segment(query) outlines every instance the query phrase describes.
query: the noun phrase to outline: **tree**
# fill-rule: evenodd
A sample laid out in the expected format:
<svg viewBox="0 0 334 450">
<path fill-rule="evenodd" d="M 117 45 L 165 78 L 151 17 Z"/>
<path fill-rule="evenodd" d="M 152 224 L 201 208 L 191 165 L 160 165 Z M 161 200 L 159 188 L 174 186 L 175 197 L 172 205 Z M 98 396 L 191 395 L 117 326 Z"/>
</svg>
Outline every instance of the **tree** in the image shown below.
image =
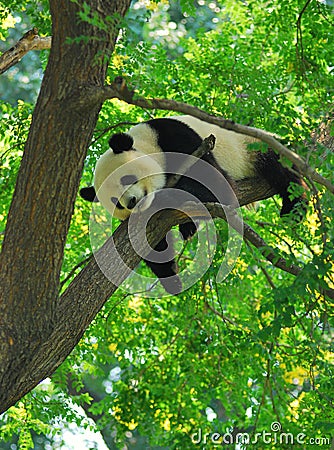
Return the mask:
<svg viewBox="0 0 334 450">
<path fill-rule="evenodd" d="M 123 16 L 129 6 L 127 2 L 103 2 L 98 18 L 102 21 L 109 22 L 110 26 L 104 31 L 85 21 L 77 20 L 81 5 L 74 3 L 50 2 L 53 28 L 52 32 L 53 40 L 49 59 L 38 100 L 34 112 L 31 129 L 26 145 L 8 218 L 7 227 L 2 249 L 2 324 L 1 329 L 3 348 L 1 359 L 3 386 L 7 386 L 2 402 L 5 409 L 30 388 L 22 378 L 22 369 L 31 376 L 34 371 L 30 364 L 38 348 L 45 344 L 55 330 L 55 322 L 61 323 L 60 317 L 56 318 L 55 302 L 58 297 L 59 279 L 64 247 L 87 147 L 91 138 L 102 102 L 87 97 L 87 91 L 103 85 L 107 63 L 101 56 L 112 52 L 117 33 L 119 20 L 114 19 L 115 15 Z M 83 40 L 84 36 L 97 36 L 96 42 L 88 46 Z M 47 364 L 57 365 L 55 355 Z M 73 127 L 73 114 L 80 116 Z M 22 325 L 21 314 L 27 318 L 26 325 Z M 73 109 L 75 102 L 82 103 L 81 107 Z M 47 373 L 40 373 L 37 378 L 43 379 Z M 69 13 L 65 16 L 61 15 L 64 7 Z M 84 59 L 79 55 L 87 55 Z M 34 274 L 30 273 L 33 266 Z"/>
<path fill-rule="evenodd" d="M 5 411 L 46 377 L 51 376 L 79 341 L 99 310 L 105 305 L 100 320 L 92 324 L 90 333 L 71 357 L 79 371 L 70 380 L 65 375 L 69 359 L 53 376 L 53 384 L 63 391 L 69 390 L 77 402 L 105 428 L 106 424 L 121 439 L 126 430 L 138 430 L 158 445 L 193 446 L 187 435 L 208 427 L 209 409 L 217 418 L 213 431 L 225 424 L 233 427 L 233 433 L 269 429 L 274 420 L 288 427 L 289 417 L 301 416 L 301 424 L 289 425 L 294 433 L 301 426 L 327 437 L 331 416 L 326 410 L 319 421 L 310 411 L 320 408 L 321 399 L 331 402 L 332 392 L 329 385 L 332 374 L 329 352 L 331 331 L 332 261 L 331 195 L 333 187 L 329 179 L 332 168 L 328 147 L 319 145 L 321 135 L 310 135 L 321 122 L 327 130 L 331 126 L 330 71 L 332 52 L 326 5 L 272 3 L 270 20 L 265 21 L 260 6 L 253 4 L 231 9 L 226 2 L 227 13 L 217 11 L 224 31 L 181 40 L 171 59 L 160 45 L 135 42 L 135 37 L 125 33 L 124 17 L 130 2 L 51 2 L 52 44 L 39 96 L 34 111 L 8 215 L 2 249 L 1 280 L 1 410 Z M 97 145 L 103 145 L 107 132 L 122 119 L 135 122 L 149 115 L 152 108 L 188 112 L 241 132 L 254 133 L 295 163 L 308 179 L 315 201 L 315 210 L 308 223 L 289 230 L 289 225 L 278 232 L 269 223 L 275 220 L 275 202 L 266 207 L 267 223 L 262 220 L 263 207 L 249 219 L 259 234 L 247 226 L 245 236 L 255 247 L 245 252 L 228 284 L 216 285 L 213 272 L 223 256 L 219 252 L 211 269 L 197 286 L 175 299 L 159 299 L 145 307 L 139 295 L 131 298 L 128 312 L 122 295 L 117 293 L 105 304 L 129 273 L 119 270 L 110 255 L 113 245 L 108 241 L 101 252 L 103 260 L 115 274 L 113 284 L 105 277 L 94 258 L 69 284 L 66 275 L 71 273 L 64 251 L 66 240 L 70 248 L 75 247 L 75 236 L 83 232 L 76 215 L 72 221 L 75 232 L 68 234 L 86 154 L 99 118 L 104 133 Z M 93 395 L 96 388 L 92 380 L 103 366 L 110 369 L 119 367 L 126 358 L 122 377 L 113 379 L 119 396 Z M 135 267 L 141 259 L 130 246 L 125 223 L 115 230 L 113 243 L 130 268 Z M 162 213 L 149 224 L 148 237 L 153 246 L 181 218 L 177 215 Z M 241 186 L 240 204 L 245 204 L 273 195 L 260 180 L 250 180 Z M 300 156 L 259 130 L 216 118 L 217 111 L 227 117 L 282 133 L 293 142 Z M 135 95 L 121 77 L 105 85 L 106 76 L 112 80 L 119 72 L 128 73 L 128 80 L 136 83 L 142 96 Z M 112 97 L 144 109 L 125 107 L 116 103 L 101 110 L 102 103 Z M 168 319 L 173 311 L 176 315 L 159 336 L 160 314 Z M 123 324 L 112 315 L 112 309 L 122 300 Z M 32 427 L 34 414 L 25 406 L 26 430 Z M 88 245 L 86 236 L 75 256 L 82 259 Z M 246 394 L 236 395 L 236 370 Z M 65 280 L 63 292 L 59 297 L 59 284 L 62 265 Z M 267 420 L 259 414 L 270 405 L 273 412 Z M 114 55 L 114 46 L 121 26 L 124 31 Z M 94 346 L 96 337 L 100 338 L 94 356 L 86 355 Z M 85 178 L 91 172 L 96 156 L 93 152 Z M 199 358 L 210 368 L 208 382 Z M 222 48 L 228 54 L 220 59 L 214 52 Z M 278 273 L 268 263 L 268 259 L 284 270 Z M 195 103 L 198 108 L 192 108 L 174 99 Z M 113 331 L 102 331 L 103 319 Z M 297 36 L 296 52 L 292 53 L 292 41 Z M 248 418 L 241 412 L 245 409 L 253 410 Z M 241 305 L 238 298 L 249 300 L 249 305 Z M 264 37 L 268 32 L 271 37 L 264 45 Z M 314 170 L 321 160 L 321 171 Z M 87 376 L 81 365 L 89 367 Z M 90 408 L 92 398 L 98 399 Z M 232 363 L 235 370 L 226 369 Z"/>
</svg>

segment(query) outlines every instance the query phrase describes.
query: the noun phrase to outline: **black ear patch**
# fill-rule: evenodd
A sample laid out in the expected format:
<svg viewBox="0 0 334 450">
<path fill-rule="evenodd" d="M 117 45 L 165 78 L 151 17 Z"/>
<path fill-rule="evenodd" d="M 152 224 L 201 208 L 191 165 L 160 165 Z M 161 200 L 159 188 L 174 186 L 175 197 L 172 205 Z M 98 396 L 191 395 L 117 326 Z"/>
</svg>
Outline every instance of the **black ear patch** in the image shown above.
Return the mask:
<svg viewBox="0 0 334 450">
<path fill-rule="evenodd" d="M 117 133 L 112 136 L 109 140 L 109 145 L 112 150 L 116 154 L 122 153 L 124 151 L 128 151 L 132 149 L 133 143 L 133 138 L 129 135 L 125 133 Z"/>
<path fill-rule="evenodd" d="M 92 186 L 90 187 L 82 188 L 79 192 L 80 195 L 84 200 L 92 202 L 98 202 L 98 200 L 96 196 L 96 192 L 94 187 Z"/>
</svg>

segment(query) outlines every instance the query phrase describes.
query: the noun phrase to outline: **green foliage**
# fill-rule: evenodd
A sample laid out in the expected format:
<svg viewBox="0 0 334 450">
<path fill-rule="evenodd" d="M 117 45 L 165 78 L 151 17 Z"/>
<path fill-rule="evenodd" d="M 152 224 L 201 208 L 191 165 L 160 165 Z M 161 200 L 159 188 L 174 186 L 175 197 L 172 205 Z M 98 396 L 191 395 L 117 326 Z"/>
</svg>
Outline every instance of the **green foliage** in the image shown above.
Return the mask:
<svg viewBox="0 0 334 450">
<path fill-rule="evenodd" d="M 0 87 L 1 95 L 1 99 L 14 105 L 21 100 L 27 103 L 35 103 L 43 74 L 42 68 L 46 62 L 46 51 L 42 52 L 30 52 L 16 65 L 1 75 Z M 0 50 L 1 52 L 9 50 L 27 31 L 37 26 L 40 34 L 49 33 L 48 27 L 49 25 L 33 17 L 29 17 L 29 12 L 37 13 L 38 9 L 23 8 L 22 10 L 8 9 L 1 10 L 0 5 L 0 18 L 2 12 L 4 17 L 0 20 Z M 5 43 L 1 41 L 6 39 Z"/>
<path fill-rule="evenodd" d="M 29 16 L 31 21 L 34 26 L 38 28 L 41 34 L 46 34 L 50 33 L 51 27 L 51 19 L 49 9 L 49 5 L 47 0 L 30 0 L 23 2 L 20 0 L 6 0 L 5 4 L 2 2 L 0 2 L 0 14 L 1 24 L 9 15 L 20 16 Z"/>
<path fill-rule="evenodd" d="M 0 106 L 0 113 L 1 117 L 0 126 L 1 134 L 0 145 L 0 213 L 1 223 L 0 227 L 1 233 L 1 242 L 5 227 L 5 218 L 8 212 L 11 197 L 14 189 L 17 173 L 19 168 L 25 140 L 26 140 L 30 124 L 32 110 L 30 105 L 19 102 L 16 108 L 12 108 L 10 105 L 3 103 Z"/>
<path fill-rule="evenodd" d="M 245 243 L 230 277 L 218 284 L 215 278 L 224 256 L 227 231 L 223 223 L 217 221 L 218 243 L 213 262 L 203 279 L 178 297 L 146 298 L 144 293 L 129 295 L 120 288 L 106 304 L 79 344 L 55 374 L 4 415 L 0 424 L 0 435 L 4 441 L 19 442 L 20 448 L 34 448 L 37 432 L 50 444 L 62 431 L 62 426 L 92 427 L 91 416 L 110 448 L 123 448 L 124 443 L 131 449 L 149 448 L 188 449 L 206 447 L 202 436 L 234 432 L 247 433 L 253 442 L 248 449 L 290 449 L 290 445 L 273 441 L 265 446 L 262 439 L 254 442 L 257 433 L 274 433 L 272 424 L 279 422 L 284 433 L 306 434 L 304 443 L 294 443 L 294 448 L 311 449 L 310 438 L 333 439 L 333 302 L 321 291 L 333 286 L 333 195 L 317 186 L 305 221 L 298 226 L 278 217 L 280 199 L 275 198 L 260 202 L 256 210 L 243 210 L 244 218 L 277 254 L 303 268 L 297 278 L 273 267 L 258 250 Z M 311 2 L 307 4 L 300 1 L 238 2 L 227 0 L 214 7 L 197 5 L 198 23 L 188 6 L 184 15 L 175 4 L 150 5 L 151 11 L 136 2 L 127 17 L 128 29 L 123 30 L 108 69 L 107 82 L 122 74 L 142 96 L 168 98 L 185 101 L 218 115 L 280 134 L 324 176 L 333 181 L 333 151 L 323 145 L 313 143 L 311 138 L 332 114 L 334 41 L 330 3 Z M 16 108 L 3 103 L 1 107 L 1 216 L 6 217 L 31 116 L 31 107 L 20 102 Z M 130 125 L 165 113 L 141 110 L 117 101 L 108 101 L 103 105 L 83 173 L 82 186 L 90 185 L 96 158 L 108 148 L 109 133 L 126 130 Z M 62 276 L 65 288 L 91 252 L 88 230 L 90 207 L 78 198 L 66 247 Z M 188 243 L 180 257 L 181 270 L 189 267 L 196 249 L 195 239 Z M 81 18 L 102 27 L 97 16 L 84 3 Z M 39 17 L 47 16 L 48 10 L 39 2 Z M 23 5 L 18 0 L 10 4 L 17 13 Z M 138 270 L 149 276 L 148 267 L 141 265 Z M 26 10 L 31 15 L 33 2 L 27 2 Z M 201 430 L 202 443 L 194 443 Z M 208 440 L 206 448 L 219 448 L 212 443 Z"/>
</svg>

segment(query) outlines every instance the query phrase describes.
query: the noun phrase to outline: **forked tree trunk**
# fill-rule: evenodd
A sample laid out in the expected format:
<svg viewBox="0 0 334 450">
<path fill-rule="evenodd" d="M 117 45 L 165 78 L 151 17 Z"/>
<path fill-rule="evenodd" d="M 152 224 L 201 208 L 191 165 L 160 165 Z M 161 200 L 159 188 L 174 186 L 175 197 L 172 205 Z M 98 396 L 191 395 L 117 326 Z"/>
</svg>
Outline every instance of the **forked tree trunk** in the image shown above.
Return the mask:
<svg viewBox="0 0 334 450">
<path fill-rule="evenodd" d="M 123 17 L 131 0 L 85 0 L 92 12 L 98 14 L 102 23 L 110 25 L 108 33 L 78 18 L 79 6 L 83 1 L 50 0 L 53 28 L 53 40 L 49 60 L 34 114 L 9 214 L 2 252 L 0 272 L 1 283 L 0 296 L 0 413 L 4 411 L 49 375 L 61 364 L 77 343 L 95 315 L 127 275 L 107 253 L 103 255 L 105 263 L 115 272 L 114 285 L 100 271 L 95 260 L 91 261 L 72 282 L 59 299 L 59 278 L 65 242 L 71 218 L 87 148 L 91 139 L 101 105 L 95 101 L 94 91 L 104 84 L 108 56 L 112 53 L 117 33 L 115 17 Z M 254 179 L 239 184 L 240 191 L 239 202 L 245 204 L 276 194 L 263 180 Z M 180 217 L 163 212 L 148 225 L 148 239 L 153 248 Z M 125 223 L 119 227 L 114 235 L 114 241 L 119 253 L 130 269 L 135 267 L 141 259 L 130 246 Z"/>
</svg>

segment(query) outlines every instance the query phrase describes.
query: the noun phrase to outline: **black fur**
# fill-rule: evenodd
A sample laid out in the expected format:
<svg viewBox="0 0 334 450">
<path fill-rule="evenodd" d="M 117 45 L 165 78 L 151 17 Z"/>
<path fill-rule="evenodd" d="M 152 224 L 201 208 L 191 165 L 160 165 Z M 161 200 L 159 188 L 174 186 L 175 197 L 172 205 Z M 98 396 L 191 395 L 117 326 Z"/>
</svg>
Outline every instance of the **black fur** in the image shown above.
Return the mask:
<svg viewBox="0 0 334 450">
<path fill-rule="evenodd" d="M 179 230 L 181 233 L 184 240 L 190 239 L 192 237 L 196 234 L 197 230 L 196 224 L 192 221 L 191 222 L 187 222 L 179 225 Z"/>
<path fill-rule="evenodd" d="M 80 192 L 80 195 L 84 200 L 92 202 L 98 202 L 98 200 L 96 196 L 95 188 L 92 186 L 91 187 L 87 187 L 80 189 L 79 194 Z"/>
<path fill-rule="evenodd" d="M 151 257 L 153 259 L 152 253 L 150 253 L 144 261 L 154 274 L 159 278 L 161 283 L 167 291 L 171 294 L 176 295 L 182 291 L 182 284 L 180 279 L 177 274 L 178 269 L 174 257 L 174 252 L 173 248 L 170 243 L 169 247 L 165 236 L 159 243 L 158 243 L 154 250 L 157 252 L 164 252 L 164 256 L 160 259 L 164 262 L 159 262 L 159 257 L 155 256 L 154 261 L 150 261 Z"/>
<path fill-rule="evenodd" d="M 157 132 L 158 136 L 158 144 L 163 152 L 177 152 L 185 154 L 192 154 L 201 144 L 202 140 L 198 134 L 187 125 L 175 119 L 163 118 L 158 119 L 154 119 L 147 122 L 147 124 Z M 169 172 L 170 167 L 167 166 L 167 172 Z"/>
<path fill-rule="evenodd" d="M 120 180 L 121 184 L 124 186 L 128 186 L 134 184 L 138 182 L 138 178 L 134 175 L 124 175 Z"/>
<path fill-rule="evenodd" d="M 229 205 L 234 204 L 236 199 L 233 190 L 236 191 L 236 186 L 232 178 L 217 163 L 212 152 L 208 152 L 201 159 L 209 164 L 208 166 L 201 164 L 194 164 L 176 184 L 175 188 L 186 191 L 193 195 L 200 201 L 204 203 L 218 201 L 212 191 L 221 193 L 220 202 Z M 158 137 L 158 144 L 163 152 L 179 153 L 188 155 L 192 155 L 202 142 L 202 138 L 191 128 L 186 124 L 174 119 L 163 118 L 161 119 L 154 119 L 147 122 L 157 133 Z M 177 172 L 178 168 L 172 157 L 166 157 L 166 166 L 167 180 Z M 195 180 L 206 180 L 210 181 L 211 189 L 207 188 L 205 184 Z M 224 177 L 226 181 L 224 184 Z"/>
<path fill-rule="evenodd" d="M 287 215 L 292 212 L 296 214 L 296 219 L 301 220 L 300 214 L 302 211 L 297 211 L 299 206 L 305 211 L 307 204 L 306 194 L 304 192 L 301 197 L 297 197 L 291 200 L 290 197 L 289 187 L 290 183 L 295 183 L 303 187 L 304 190 L 308 188 L 300 176 L 286 168 L 279 162 L 279 157 L 273 150 L 269 150 L 264 153 L 260 152 L 258 153 L 255 165 L 255 169 L 258 174 L 267 181 L 269 185 L 276 189 L 282 200 L 282 206 L 280 214 L 281 217 Z"/>
<path fill-rule="evenodd" d="M 132 149 L 133 143 L 133 138 L 129 135 L 125 133 L 117 133 L 112 136 L 109 140 L 109 145 L 112 150 L 116 154 L 122 153 L 124 151 L 128 151 Z"/>
<path fill-rule="evenodd" d="M 235 184 L 231 177 L 219 166 L 211 152 L 209 152 L 201 158 L 209 164 L 194 163 L 189 170 L 179 180 L 173 188 L 190 193 L 199 201 L 203 203 L 212 202 L 217 202 L 228 205 L 232 205 L 236 203 L 235 188 Z M 186 124 L 174 119 L 156 119 L 146 122 L 157 132 L 158 138 L 158 144 L 164 153 L 172 153 L 166 157 L 166 166 L 167 180 L 177 172 L 179 168 L 173 157 L 173 153 L 179 153 L 188 155 L 192 155 L 202 143 L 202 138 L 191 128 Z M 146 262 L 156 276 L 157 275 L 167 292 L 175 294 L 174 290 L 182 289 L 181 282 L 177 276 L 175 268 L 176 264 L 174 259 L 171 254 L 170 261 L 162 263 Z M 197 232 L 197 227 L 193 221 L 187 222 L 178 226 L 184 240 L 191 238 Z M 165 250 L 166 241 L 162 240 L 155 249 L 157 251 Z M 220 192 L 220 199 L 218 200 L 214 193 Z M 173 278 L 165 279 L 165 278 L 173 276 Z"/>
</svg>

